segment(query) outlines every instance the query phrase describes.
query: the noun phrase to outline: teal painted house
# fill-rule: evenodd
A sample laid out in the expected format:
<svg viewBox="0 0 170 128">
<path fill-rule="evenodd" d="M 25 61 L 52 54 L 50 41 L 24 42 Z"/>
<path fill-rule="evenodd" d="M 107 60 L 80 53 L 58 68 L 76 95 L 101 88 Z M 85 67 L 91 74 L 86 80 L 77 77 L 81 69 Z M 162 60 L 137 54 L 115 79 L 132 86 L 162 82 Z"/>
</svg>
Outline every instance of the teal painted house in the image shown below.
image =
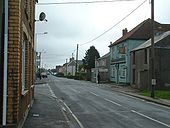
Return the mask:
<svg viewBox="0 0 170 128">
<path fill-rule="evenodd" d="M 149 39 L 151 36 L 151 19 L 147 19 L 128 32 L 129 31 L 125 28 L 122 32 L 122 37 L 117 40 L 113 43 L 111 43 L 109 47 L 110 47 L 110 81 L 114 82 L 118 84 L 130 84 L 131 78 L 131 65 L 130 54 L 131 50 L 132 50 Z M 166 31 L 168 30 L 168 28 L 166 24 L 161 24 L 157 22 L 155 22 L 155 32 Z"/>
</svg>

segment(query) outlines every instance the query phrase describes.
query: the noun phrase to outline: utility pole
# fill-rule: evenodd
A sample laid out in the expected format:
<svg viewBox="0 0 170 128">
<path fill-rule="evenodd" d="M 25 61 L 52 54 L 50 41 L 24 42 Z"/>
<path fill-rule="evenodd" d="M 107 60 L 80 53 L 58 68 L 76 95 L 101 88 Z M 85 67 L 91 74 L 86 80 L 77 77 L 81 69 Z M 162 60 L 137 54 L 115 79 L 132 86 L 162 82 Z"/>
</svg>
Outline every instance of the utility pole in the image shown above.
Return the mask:
<svg viewBox="0 0 170 128">
<path fill-rule="evenodd" d="M 66 77 L 67 75 L 67 58 L 66 60 Z"/>
<path fill-rule="evenodd" d="M 77 43 L 77 47 L 76 58 L 76 70 L 75 75 L 77 75 L 78 62 L 78 51 L 79 45 Z"/>
<path fill-rule="evenodd" d="M 72 52 L 72 60 L 74 56 L 74 55 Z"/>
<path fill-rule="evenodd" d="M 154 0 L 151 0 L 151 19 L 152 23 L 151 28 L 152 29 L 151 34 L 151 97 L 154 98 L 155 96 L 155 92 L 154 94 L 156 82 L 155 71 L 155 55 L 154 40 Z"/>
<path fill-rule="evenodd" d="M 40 64 L 39 68 L 41 73 L 41 67 L 42 59 L 41 55 L 42 57 L 41 52 L 39 52 Z"/>
</svg>

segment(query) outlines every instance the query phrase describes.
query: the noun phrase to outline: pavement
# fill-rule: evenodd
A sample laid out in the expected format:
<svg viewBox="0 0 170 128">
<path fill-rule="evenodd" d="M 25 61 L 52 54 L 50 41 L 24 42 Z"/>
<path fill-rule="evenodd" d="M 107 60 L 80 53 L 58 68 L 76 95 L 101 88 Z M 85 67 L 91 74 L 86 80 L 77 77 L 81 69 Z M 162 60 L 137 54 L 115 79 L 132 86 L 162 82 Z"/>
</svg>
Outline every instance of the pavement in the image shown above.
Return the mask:
<svg viewBox="0 0 170 128">
<path fill-rule="evenodd" d="M 46 85 L 44 80 L 39 81 L 39 79 L 36 83 L 37 88 L 35 90 L 35 98 L 34 103 L 30 111 L 24 124 L 23 128 L 65 128 L 69 128 L 68 120 L 65 116 L 64 114 L 61 106 L 60 103 L 56 102 L 56 99 L 50 97 L 50 93 L 49 89 L 45 88 L 42 88 Z M 130 87 L 131 86 L 120 86 L 113 84 L 96 84 L 96 86 L 100 86 L 106 88 L 112 89 L 113 91 L 117 91 L 131 96 L 146 100 L 146 101 L 153 102 L 157 104 L 163 105 L 169 107 L 170 107 L 170 100 L 156 99 L 154 99 L 150 97 L 142 96 L 138 94 L 139 91 Z"/>
<path fill-rule="evenodd" d="M 65 118 L 65 114 L 64 114 L 62 109 L 59 103 L 58 102 L 57 103 L 55 98 L 51 97 L 50 92 L 47 85 L 42 82 L 40 83 L 42 84 L 36 84 L 35 89 L 35 99 L 32 107 L 30 111 L 24 124 L 23 128 L 66 128 L 70 127 L 68 125 L 67 119 Z"/>
</svg>

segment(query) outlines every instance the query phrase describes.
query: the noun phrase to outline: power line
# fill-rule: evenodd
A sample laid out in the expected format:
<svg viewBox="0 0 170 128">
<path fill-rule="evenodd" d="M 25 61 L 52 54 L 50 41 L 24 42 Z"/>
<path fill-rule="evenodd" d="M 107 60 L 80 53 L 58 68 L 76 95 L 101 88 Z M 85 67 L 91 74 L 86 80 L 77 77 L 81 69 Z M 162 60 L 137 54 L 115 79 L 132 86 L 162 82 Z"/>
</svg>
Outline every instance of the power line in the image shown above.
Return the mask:
<svg viewBox="0 0 170 128">
<path fill-rule="evenodd" d="M 128 1 L 136 1 L 134 0 L 106 0 L 102 1 L 91 1 L 77 2 L 63 2 L 49 3 L 39 3 L 36 5 L 57 5 L 70 4 L 88 4 L 101 3 L 108 3 L 115 2 Z"/>
<path fill-rule="evenodd" d="M 89 41 L 82 44 L 80 46 L 90 43 L 96 40 L 111 30 L 123 21 L 128 17 L 139 8 L 148 0 L 145 0 L 133 10 L 123 18 L 115 24 L 110 28 L 98 36 Z"/>
</svg>

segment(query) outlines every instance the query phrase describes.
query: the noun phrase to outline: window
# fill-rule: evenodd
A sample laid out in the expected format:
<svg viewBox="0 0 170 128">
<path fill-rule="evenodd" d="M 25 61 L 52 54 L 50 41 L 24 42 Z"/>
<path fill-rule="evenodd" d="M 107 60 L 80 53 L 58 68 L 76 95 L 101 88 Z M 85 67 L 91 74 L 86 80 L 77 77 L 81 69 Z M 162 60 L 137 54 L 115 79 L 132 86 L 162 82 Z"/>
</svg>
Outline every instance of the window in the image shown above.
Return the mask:
<svg viewBox="0 0 170 128">
<path fill-rule="evenodd" d="M 119 53 L 121 54 L 125 54 L 125 47 L 123 46 L 124 47 L 119 47 Z"/>
<path fill-rule="evenodd" d="M 26 47 L 26 43 L 25 39 L 22 43 L 22 94 L 24 92 L 25 88 L 25 59 Z"/>
<path fill-rule="evenodd" d="M 133 53 L 133 64 L 135 64 L 135 50 Z"/>
<path fill-rule="evenodd" d="M 115 68 L 113 66 L 112 71 L 112 76 L 114 79 L 115 75 Z"/>
<path fill-rule="evenodd" d="M 133 84 L 135 84 L 135 78 L 136 80 L 135 74 L 136 76 L 135 72 L 136 72 L 134 68 L 133 70 Z"/>
<path fill-rule="evenodd" d="M 126 75 L 126 68 L 122 69 L 122 77 L 125 77 Z"/>
<path fill-rule="evenodd" d="M 144 52 L 144 64 L 147 64 L 147 49 L 145 49 Z"/>
</svg>

